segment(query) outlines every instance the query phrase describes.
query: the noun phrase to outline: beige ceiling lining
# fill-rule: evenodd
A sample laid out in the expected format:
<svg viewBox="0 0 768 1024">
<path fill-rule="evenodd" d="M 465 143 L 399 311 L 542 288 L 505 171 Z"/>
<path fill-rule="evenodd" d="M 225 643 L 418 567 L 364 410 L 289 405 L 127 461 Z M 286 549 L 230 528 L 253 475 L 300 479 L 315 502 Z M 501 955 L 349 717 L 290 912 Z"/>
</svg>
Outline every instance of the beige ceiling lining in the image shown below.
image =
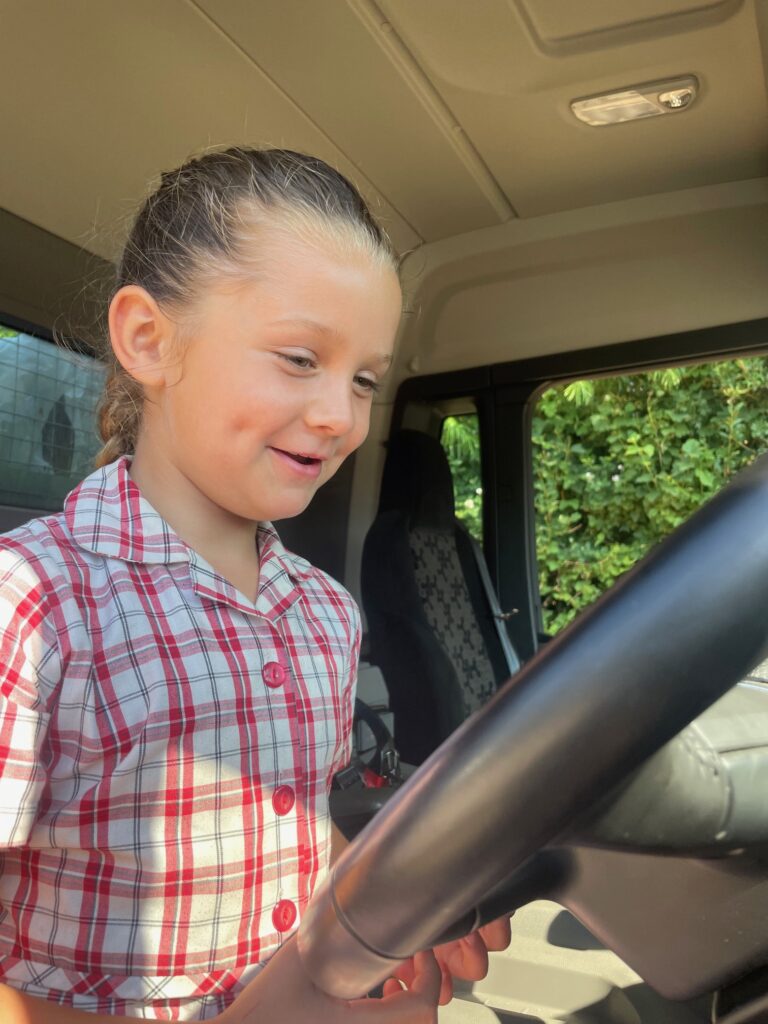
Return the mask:
<svg viewBox="0 0 768 1024">
<path fill-rule="evenodd" d="M 625 18 L 617 14 L 617 5 L 600 0 L 575 4 L 570 0 L 508 0 L 526 27 L 533 43 L 542 53 L 555 57 L 567 57 L 610 47 L 617 47 L 693 30 L 702 26 L 715 24 L 732 16 L 742 5 L 745 0 L 673 0 L 638 0 L 624 8 L 634 16 Z"/>
<path fill-rule="evenodd" d="M 761 284 L 768 276 L 768 249 L 764 243 L 768 222 L 768 178 L 636 199 L 529 220 L 521 220 L 426 246 L 405 262 L 404 277 L 412 285 L 407 300 L 414 313 L 404 320 L 398 346 L 397 371 L 382 398 L 389 401 L 406 372 L 429 373 L 623 341 L 768 315 L 768 292 Z"/>
<path fill-rule="evenodd" d="M 377 25 L 369 24 L 344 0 L 307 3 L 301 0 L 195 0 L 228 35 L 330 136 L 343 152 L 355 154 L 356 163 L 382 196 L 388 197 L 427 242 L 500 222 L 499 197 L 483 173 L 479 183 L 476 161 L 470 165 L 443 124 L 438 122 L 402 71 L 402 61 L 396 64 Z"/>
<path fill-rule="evenodd" d="M 768 301 L 763 284 L 768 273 L 768 255 L 763 241 L 768 227 L 768 206 L 716 212 L 697 218 L 692 226 L 686 217 L 657 225 L 637 225 L 630 235 L 613 233 L 584 239 L 584 245 L 558 246 L 555 254 L 531 248 L 525 266 L 506 277 L 501 276 L 449 297 L 437 312 L 434 328 L 435 344 L 420 360 L 423 372 L 439 372 L 480 363 L 497 362 L 676 333 L 761 317 L 768 315 Z M 594 256 L 583 253 L 586 244 L 594 251 Z"/>
<path fill-rule="evenodd" d="M 31 223 L 110 258 L 118 251 L 129 212 L 158 172 L 205 148 L 228 144 L 283 145 L 316 153 L 359 182 L 401 251 L 506 223 L 582 207 L 764 174 L 768 154 L 764 65 L 755 23 L 768 6 L 763 0 L 577 0 L 525 0 L 531 10 L 547 12 L 546 38 L 584 42 L 584 29 L 635 22 L 639 37 L 624 45 L 569 55 L 543 53 L 530 37 L 513 0 L 169 0 L 133 0 L 129 5 L 85 0 L 1 0 L 0 59 L 9 88 L 0 94 L 0 117 L 9 146 L 0 173 L 0 205 Z M 700 75 L 701 95 L 685 114 L 602 130 L 579 125 L 568 111 L 573 98 L 689 71 Z M 667 18 L 663 37 L 644 39 L 643 19 L 669 5 L 690 29 L 672 32 Z"/>
<path fill-rule="evenodd" d="M 323 137 L 355 170 L 354 176 L 356 185 L 369 196 L 381 195 L 375 185 L 365 176 L 352 156 L 347 153 L 328 135 L 320 124 L 291 96 L 286 92 L 262 66 L 258 64 L 243 46 L 235 39 L 195 0 L 185 0 L 209 25 L 217 33 L 231 46 L 261 75 L 267 80 L 283 99 L 312 124 Z M 420 244 L 424 239 L 418 230 L 388 197 L 382 197 L 414 234 Z"/>
<path fill-rule="evenodd" d="M 388 54 L 392 62 L 449 142 L 497 213 L 501 223 L 517 215 L 512 205 L 446 102 L 440 95 L 384 13 L 373 0 L 347 0 L 350 7 L 366 25 L 382 47 Z"/>
<path fill-rule="evenodd" d="M 522 219 L 649 194 L 703 186 L 721 181 L 747 179 L 763 173 L 768 153 L 765 125 L 767 116 L 762 57 L 755 27 L 755 0 L 745 0 L 736 6 L 729 0 L 708 13 L 731 12 L 716 23 L 691 16 L 692 30 L 562 58 L 543 53 L 533 43 L 512 0 L 486 0 L 470 6 L 463 0 L 379 0 L 392 22 L 462 125 Z M 696 104 L 679 116 L 597 129 L 579 124 L 568 109 L 571 99 L 689 73 L 698 75 L 702 90 Z M 606 6 L 606 0 L 582 0 L 595 13 Z"/>
<path fill-rule="evenodd" d="M 0 92 L 0 117 L 8 146 L 0 173 L 0 206 L 24 220 L 107 259 L 116 258 L 137 205 L 162 169 L 173 167 L 203 149 L 231 144 L 284 145 L 319 155 L 353 178 L 360 161 L 350 164 L 327 131 L 321 132 L 294 103 L 288 103 L 272 82 L 251 63 L 186 0 L 134 0 L 128 5 L 95 3 L 90 0 L 25 0 L 24 5 L 3 5 L 0 57 L 6 81 L 17 84 Z M 401 252 L 419 245 L 423 236 L 408 224 L 373 185 L 365 194 Z M 34 54 L 34 73 L 30 72 L 30 54 Z M 359 24 L 350 11 L 347 19 Z"/>
<path fill-rule="evenodd" d="M 522 219 L 426 245 L 404 261 L 404 276 L 412 281 L 409 302 L 432 303 L 434 291 L 467 287 L 505 267 L 520 267 L 520 251 L 527 246 L 585 237 L 596 232 L 632 230 L 638 225 L 688 218 L 693 225 L 696 217 L 705 217 L 718 211 L 741 210 L 768 206 L 768 176 L 750 180 L 730 182 L 693 189 L 639 197 L 603 205 L 553 213 L 536 218 Z"/>
</svg>

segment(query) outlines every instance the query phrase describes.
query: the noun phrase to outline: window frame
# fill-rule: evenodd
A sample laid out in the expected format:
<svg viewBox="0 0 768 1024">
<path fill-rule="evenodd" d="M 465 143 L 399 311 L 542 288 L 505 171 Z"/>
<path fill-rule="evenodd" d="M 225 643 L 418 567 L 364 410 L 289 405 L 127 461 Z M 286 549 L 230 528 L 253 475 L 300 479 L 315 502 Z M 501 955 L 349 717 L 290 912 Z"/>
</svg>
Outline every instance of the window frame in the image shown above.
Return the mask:
<svg viewBox="0 0 768 1024">
<path fill-rule="evenodd" d="M 410 405 L 470 397 L 476 404 L 480 428 L 484 546 L 489 571 L 498 592 L 502 609 L 517 612 L 507 621 L 508 632 L 522 660 L 530 658 L 549 637 L 543 633 L 537 563 L 533 480 L 532 419 L 538 395 L 549 387 L 582 378 L 595 378 L 709 361 L 768 354 L 768 317 L 660 336 L 429 375 L 407 378 L 399 387 L 394 404 L 390 434 L 401 428 Z"/>
<path fill-rule="evenodd" d="M 57 344 L 52 330 L 43 326 L 3 312 L 0 309 L 0 326 L 6 327 L 14 330 L 31 335 L 41 340 L 55 345 Z"/>
</svg>

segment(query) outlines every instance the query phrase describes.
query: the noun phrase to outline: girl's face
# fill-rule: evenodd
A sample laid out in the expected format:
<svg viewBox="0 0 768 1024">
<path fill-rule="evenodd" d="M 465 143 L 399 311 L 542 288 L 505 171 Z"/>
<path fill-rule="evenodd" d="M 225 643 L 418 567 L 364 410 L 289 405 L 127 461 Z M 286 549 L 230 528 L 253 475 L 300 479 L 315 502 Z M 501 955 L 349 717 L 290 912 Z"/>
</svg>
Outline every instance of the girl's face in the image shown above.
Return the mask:
<svg viewBox="0 0 768 1024">
<path fill-rule="evenodd" d="M 347 456 L 363 442 L 368 431 L 373 394 L 390 362 L 401 310 L 401 291 L 394 271 L 376 265 L 363 255 L 340 256 L 290 236 L 270 237 L 268 264 L 260 277 L 235 288 L 231 284 L 210 288 L 196 304 L 181 356 L 179 381 L 166 388 L 145 409 L 152 446 L 161 445 L 163 459 L 207 500 L 236 517 L 253 521 L 285 518 L 299 514 Z"/>
</svg>

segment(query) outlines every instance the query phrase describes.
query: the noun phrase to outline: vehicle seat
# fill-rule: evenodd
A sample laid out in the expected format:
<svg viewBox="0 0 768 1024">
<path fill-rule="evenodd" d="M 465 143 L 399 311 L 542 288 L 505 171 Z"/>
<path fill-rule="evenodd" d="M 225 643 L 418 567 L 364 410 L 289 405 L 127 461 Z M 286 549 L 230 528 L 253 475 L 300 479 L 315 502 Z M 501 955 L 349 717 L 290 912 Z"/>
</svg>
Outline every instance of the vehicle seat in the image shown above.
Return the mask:
<svg viewBox="0 0 768 1024">
<path fill-rule="evenodd" d="M 395 743 L 405 763 L 420 764 L 469 714 L 481 707 L 510 674 L 480 573 L 471 537 L 454 516 L 453 482 L 446 456 L 438 440 L 414 430 L 401 430 L 389 440 L 377 516 L 366 537 L 362 563 L 362 595 L 368 626 L 370 660 L 380 667 L 388 689 L 395 726 Z"/>
</svg>

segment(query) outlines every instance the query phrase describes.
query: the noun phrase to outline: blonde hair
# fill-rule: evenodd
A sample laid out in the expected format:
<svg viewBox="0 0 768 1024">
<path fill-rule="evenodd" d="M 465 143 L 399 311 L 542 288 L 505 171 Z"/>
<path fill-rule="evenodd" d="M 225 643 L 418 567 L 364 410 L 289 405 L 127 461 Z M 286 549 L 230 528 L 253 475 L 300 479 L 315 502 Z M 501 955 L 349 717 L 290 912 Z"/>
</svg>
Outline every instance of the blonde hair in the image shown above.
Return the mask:
<svg viewBox="0 0 768 1024">
<path fill-rule="evenodd" d="M 397 257 L 389 240 L 355 187 L 340 173 L 320 159 L 283 149 L 252 149 L 235 147 L 194 158 L 174 171 L 163 173 L 158 189 L 146 199 L 137 216 L 118 265 L 114 292 L 129 283 L 143 287 L 161 306 L 179 315 L 191 307 L 202 286 L 224 279 L 245 279 L 269 258 L 253 241 L 266 229 L 292 232 L 311 244 L 330 245 L 343 254 L 361 253 L 380 265 L 397 269 Z M 134 450 L 141 423 L 144 398 L 142 387 L 120 366 L 108 344 L 103 354 L 110 368 L 98 412 L 99 431 L 104 444 L 95 461 L 100 467 Z"/>
</svg>

